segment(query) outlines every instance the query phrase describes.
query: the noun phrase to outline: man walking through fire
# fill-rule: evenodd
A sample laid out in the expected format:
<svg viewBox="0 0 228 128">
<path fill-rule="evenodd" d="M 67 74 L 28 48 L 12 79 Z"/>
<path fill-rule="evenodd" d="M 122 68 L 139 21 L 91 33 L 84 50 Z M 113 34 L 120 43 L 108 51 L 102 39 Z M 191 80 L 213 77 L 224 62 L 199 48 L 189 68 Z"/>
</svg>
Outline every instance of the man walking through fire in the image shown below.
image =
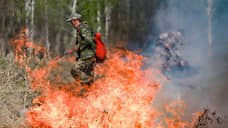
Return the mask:
<svg viewBox="0 0 228 128">
<path fill-rule="evenodd" d="M 89 27 L 87 23 L 82 21 L 82 18 L 80 14 L 78 13 L 74 13 L 68 20 L 67 18 L 67 22 L 70 22 L 72 25 L 77 31 L 76 40 L 76 44 L 74 49 L 72 50 L 76 53 L 75 57 L 77 62 L 76 63 L 73 67 L 71 71 L 72 76 L 77 80 L 79 80 L 82 84 L 86 84 L 90 85 L 93 81 L 94 75 L 93 69 L 96 61 L 96 43 L 95 43 L 93 31 Z"/>
<path fill-rule="evenodd" d="M 156 42 L 156 46 L 159 47 L 160 47 L 160 55 L 165 58 L 163 59 L 165 60 L 163 64 L 162 65 L 162 69 L 163 73 L 167 75 L 168 72 L 170 72 L 171 68 L 177 66 L 184 67 L 184 61 L 181 54 L 181 50 L 184 48 L 182 48 L 184 39 L 184 34 L 183 30 L 179 30 L 175 32 L 162 33 Z"/>
</svg>

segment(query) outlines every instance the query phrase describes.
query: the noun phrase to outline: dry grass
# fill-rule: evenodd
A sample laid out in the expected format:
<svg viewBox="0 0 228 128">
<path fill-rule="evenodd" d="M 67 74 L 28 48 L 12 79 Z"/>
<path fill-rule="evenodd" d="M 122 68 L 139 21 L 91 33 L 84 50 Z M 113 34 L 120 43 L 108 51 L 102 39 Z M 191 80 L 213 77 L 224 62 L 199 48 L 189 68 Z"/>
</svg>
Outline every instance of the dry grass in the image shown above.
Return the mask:
<svg viewBox="0 0 228 128">
<path fill-rule="evenodd" d="M 32 92 L 28 81 L 27 80 L 27 74 L 24 68 L 20 66 L 14 61 L 14 57 L 13 57 L 9 55 L 6 59 L 6 57 L 1 57 L 0 55 L 0 128 L 26 128 L 30 127 L 26 124 L 25 117 L 25 113 L 32 104 L 32 100 L 40 93 L 36 92 Z M 51 76 L 50 76 L 49 80 L 60 84 L 68 84 L 74 81 L 73 77 L 71 76 L 70 71 L 72 64 L 73 63 L 63 63 L 59 62 L 59 68 L 53 71 Z M 29 65 L 32 69 L 37 68 L 40 66 L 38 61 L 36 64 L 34 60 L 34 63 Z M 56 78 L 58 74 L 61 74 L 61 78 L 60 81 L 55 81 Z"/>
<path fill-rule="evenodd" d="M 194 123 L 194 126 L 192 127 L 197 128 L 223 128 L 223 124 L 222 126 L 223 121 L 221 117 L 216 114 L 218 113 L 214 112 L 216 111 L 212 112 L 208 109 L 204 109 L 198 116 Z"/>
<path fill-rule="evenodd" d="M 26 80 L 26 75 L 25 70 L 17 65 L 13 60 L 14 59 L 9 59 L 12 57 L 3 58 L 5 57 L 0 57 L 0 128 L 20 128 L 27 127 L 27 126 L 24 119 L 25 111 L 31 104 L 34 95 L 30 89 Z"/>
</svg>

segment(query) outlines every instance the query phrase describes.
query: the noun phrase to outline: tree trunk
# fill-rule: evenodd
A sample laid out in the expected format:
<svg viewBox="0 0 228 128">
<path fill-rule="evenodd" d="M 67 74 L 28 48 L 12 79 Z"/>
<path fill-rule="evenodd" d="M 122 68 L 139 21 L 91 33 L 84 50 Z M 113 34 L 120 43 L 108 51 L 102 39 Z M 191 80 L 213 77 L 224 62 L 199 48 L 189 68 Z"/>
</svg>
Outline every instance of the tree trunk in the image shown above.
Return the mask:
<svg viewBox="0 0 228 128">
<path fill-rule="evenodd" d="M 62 43 L 61 44 L 62 40 L 61 39 L 63 38 L 62 29 L 58 31 L 55 37 L 56 37 L 55 40 L 55 44 L 58 44 L 56 45 L 55 46 L 55 55 L 56 55 L 60 56 L 61 54 L 61 49 L 65 48 L 61 45 Z M 57 7 L 60 8 L 61 8 L 60 13 L 60 17 L 64 17 L 64 9 L 63 11 L 61 3 L 57 3 Z M 63 22 L 60 22 L 60 25 L 63 26 L 64 26 Z"/>
<path fill-rule="evenodd" d="M 209 50 L 209 55 L 213 54 L 212 53 L 212 44 L 213 40 L 212 35 L 212 18 L 213 14 L 212 10 L 213 4 L 213 0 L 209 0 L 207 1 L 208 3 L 207 11 L 208 17 L 208 36 Z"/>
<path fill-rule="evenodd" d="M 46 35 L 45 33 L 46 37 L 46 40 L 47 54 L 48 59 L 50 59 L 50 48 L 49 35 L 49 31 L 48 18 L 48 1 L 46 0 L 45 3 L 46 3 L 45 8 L 45 27 Z"/>
<path fill-rule="evenodd" d="M 14 22 L 15 24 L 15 9 L 16 8 L 12 8 L 12 11 L 10 19 L 12 19 L 8 22 L 10 22 L 10 27 L 9 25 L 10 29 L 9 28 L 10 31 L 8 32 L 13 33 L 15 32 Z M 12 5 L 10 6 L 14 7 L 14 4 L 16 3 L 11 3 Z"/>
<path fill-rule="evenodd" d="M 65 52 L 69 50 L 72 50 L 72 47 L 70 47 L 75 45 L 74 42 L 75 38 L 76 39 L 77 34 L 76 33 L 76 29 L 73 29 L 72 33 L 73 37 L 72 39 L 71 37 L 70 44 L 68 44 L 65 50 L 67 50 Z M 72 8 L 72 14 L 76 13 L 77 5 L 77 0 L 74 0 L 74 2 Z M 68 43 L 68 42 L 67 41 L 67 43 Z"/>
<path fill-rule="evenodd" d="M 101 14 L 100 7 L 101 9 L 100 4 L 98 0 L 97 5 L 97 21 L 98 27 L 97 28 L 97 32 L 101 33 L 102 28 L 101 25 Z"/>
<path fill-rule="evenodd" d="M 108 42 L 109 36 L 109 30 L 111 19 L 111 10 L 108 0 L 105 0 L 105 42 Z M 109 45 L 107 44 L 106 44 L 107 46 Z"/>
<path fill-rule="evenodd" d="M 126 26 L 129 22 L 130 24 L 130 0 L 126 0 L 126 4 L 127 12 L 127 23 Z M 126 39 L 128 42 L 128 29 L 126 35 Z M 127 26 L 127 28 L 128 28 L 128 27 Z"/>
<path fill-rule="evenodd" d="M 1 9 L 0 7 L 1 11 L 1 16 L 2 20 L 1 25 L 1 36 L 4 37 L 5 25 L 5 9 L 3 5 L 4 5 L 4 1 L 1 1 Z"/>
<path fill-rule="evenodd" d="M 60 55 L 61 41 L 61 33 L 62 35 L 61 31 L 59 31 L 56 36 L 55 44 L 56 42 L 55 50 L 57 55 L 59 56 Z"/>
<path fill-rule="evenodd" d="M 5 16 L 3 14 L 2 19 L 2 28 L 1 26 L 2 30 L 2 35 L 4 38 L 5 34 L 4 32 L 5 30 Z"/>
<path fill-rule="evenodd" d="M 29 19 L 30 15 L 30 0 L 25 0 L 25 4 L 26 18 L 26 26 L 29 26 L 29 21 L 30 17 Z"/>
<path fill-rule="evenodd" d="M 32 12 L 31 17 L 31 40 L 33 43 L 34 37 L 34 10 L 35 0 L 32 0 L 31 9 L 31 14 Z"/>
<path fill-rule="evenodd" d="M 77 0 L 74 0 L 73 6 L 72 9 L 72 14 L 76 13 L 76 11 L 77 5 L 76 7 L 77 3 Z"/>
<path fill-rule="evenodd" d="M 1 21 L 1 27 L 0 40 L 1 48 L 1 52 L 0 56 L 4 56 L 5 49 L 4 48 L 4 43 L 5 43 L 3 39 L 4 39 L 4 34 L 3 36 L 4 32 L 4 19 L 5 21 L 4 13 L 5 15 L 4 10 L 4 5 L 3 7 L 4 2 L 2 1 L 1 0 L 0 8 L 2 20 Z"/>
<path fill-rule="evenodd" d="M 31 0 L 25 0 L 25 4 L 26 16 L 26 24 L 27 28 L 30 33 L 29 40 L 32 41 L 33 41 L 33 27 L 32 29 L 33 26 L 32 24 L 33 20 L 32 14 L 33 12 L 31 11 L 35 11 L 33 9 L 34 4 L 34 0 L 31 2 Z M 29 57 L 30 56 L 32 56 L 32 53 L 33 49 L 32 48 L 28 48 Z"/>
</svg>

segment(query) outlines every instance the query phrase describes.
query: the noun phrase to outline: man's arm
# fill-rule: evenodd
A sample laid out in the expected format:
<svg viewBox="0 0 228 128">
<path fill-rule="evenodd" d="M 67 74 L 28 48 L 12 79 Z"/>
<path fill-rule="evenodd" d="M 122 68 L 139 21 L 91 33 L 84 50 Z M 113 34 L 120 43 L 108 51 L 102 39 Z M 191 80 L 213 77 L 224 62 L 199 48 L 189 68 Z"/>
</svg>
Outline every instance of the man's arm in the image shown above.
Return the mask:
<svg viewBox="0 0 228 128">
<path fill-rule="evenodd" d="M 57 60 L 64 56 L 69 55 L 74 53 L 75 54 L 76 53 L 77 54 L 78 50 L 79 50 L 77 45 L 76 45 L 73 50 L 68 51 L 61 56 L 59 56 L 55 57 L 55 60 Z M 76 56 L 77 56 L 78 55 L 76 55 Z"/>
</svg>

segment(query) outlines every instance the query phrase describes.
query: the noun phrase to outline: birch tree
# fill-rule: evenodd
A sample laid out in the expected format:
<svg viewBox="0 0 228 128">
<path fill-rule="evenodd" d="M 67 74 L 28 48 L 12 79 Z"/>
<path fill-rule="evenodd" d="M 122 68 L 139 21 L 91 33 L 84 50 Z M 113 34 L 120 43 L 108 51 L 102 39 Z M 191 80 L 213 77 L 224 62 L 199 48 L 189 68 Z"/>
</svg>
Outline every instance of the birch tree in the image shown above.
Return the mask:
<svg viewBox="0 0 228 128">
<path fill-rule="evenodd" d="M 34 34 L 33 35 L 34 31 L 34 10 L 35 0 L 25 0 L 25 4 L 26 18 L 26 25 L 31 33 L 30 39 L 33 40 L 33 36 Z"/>
<path fill-rule="evenodd" d="M 34 12 L 35 0 L 32 0 L 31 7 L 31 39 L 33 42 L 34 38 Z"/>
<path fill-rule="evenodd" d="M 45 30 L 46 34 L 45 35 L 46 39 L 46 43 L 47 53 L 48 59 L 50 59 L 50 48 L 49 35 L 49 31 L 48 16 L 48 0 L 45 0 Z"/>
<path fill-rule="evenodd" d="M 213 40 L 212 31 L 212 19 L 214 11 L 213 6 L 213 0 L 207 0 L 207 8 L 206 9 L 208 17 L 208 36 L 209 50 L 209 55 L 213 54 L 211 53 L 212 51 L 212 44 Z"/>
<path fill-rule="evenodd" d="M 101 33 L 102 28 L 101 23 L 101 8 L 99 0 L 97 3 L 97 32 Z"/>
<path fill-rule="evenodd" d="M 35 4 L 35 0 L 25 0 L 25 4 L 26 18 L 26 25 L 30 33 L 30 37 L 29 35 L 30 39 L 29 37 L 30 41 L 32 41 L 33 43 L 34 37 L 34 13 L 35 7 L 34 9 Z M 30 56 L 32 56 L 32 50 L 31 48 L 27 51 L 29 51 Z"/>
<path fill-rule="evenodd" d="M 26 18 L 26 25 L 29 26 L 29 21 L 30 17 L 29 19 L 30 15 L 30 0 L 25 0 L 25 4 Z"/>
<path fill-rule="evenodd" d="M 4 7 L 3 4 L 4 6 L 4 1 L 1 1 L 0 8 L 2 13 L 1 14 L 1 24 L 2 22 L 1 27 L 1 34 L 4 34 L 5 28 L 5 13 L 4 15 L 5 11 L 4 13 L 5 9 Z"/>
<path fill-rule="evenodd" d="M 77 33 L 76 35 L 76 31 L 77 30 L 73 29 L 72 34 L 74 38 L 71 38 L 70 45 L 69 43 L 66 49 L 67 50 L 71 50 L 71 49 L 74 45 L 74 40 L 76 39 Z M 73 5 L 71 9 L 71 15 L 75 14 L 77 9 L 77 0 L 74 0 L 73 3 Z M 66 51 L 65 50 L 65 52 L 66 52 Z"/>
<path fill-rule="evenodd" d="M 72 14 L 76 13 L 76 10 L 77 0 L 74 0 L 72 10 Z"/>
<path fill-rule="evenodd" d="M 111 22 L 111 9 L 110 4 L 108 0 L 105 0 L 105 42 L 108 42 L 109 35 L 109 31 L 110 27 L 109 29 Z"/>
</svg>

